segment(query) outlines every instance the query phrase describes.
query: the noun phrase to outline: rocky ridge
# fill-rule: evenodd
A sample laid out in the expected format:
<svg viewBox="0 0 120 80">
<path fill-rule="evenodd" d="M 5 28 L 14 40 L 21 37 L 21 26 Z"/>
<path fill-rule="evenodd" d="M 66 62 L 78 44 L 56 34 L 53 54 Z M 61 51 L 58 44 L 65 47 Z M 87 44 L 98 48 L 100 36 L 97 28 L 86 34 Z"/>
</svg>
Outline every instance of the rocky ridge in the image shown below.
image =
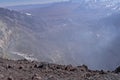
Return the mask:
<svg viewBox="0 0 120 80">
<path fill-rule="evenodd" d="M 74 67 L 71 65 L 61 65 L 49 63 L 44 62 L 40 62 L 24 60 L 16 60 L 18 61 L 4 59 L 0 58 L 0 80 L 120 80 L 120 76 L 119 71 L 120 73 L 120 68 L 118 68 L 114 71 L 105 71 L 101 70 L 101 71 L 96 70 L 92 70 L 88 69 L 89 68 L 85 65 Z"/>
</svg>

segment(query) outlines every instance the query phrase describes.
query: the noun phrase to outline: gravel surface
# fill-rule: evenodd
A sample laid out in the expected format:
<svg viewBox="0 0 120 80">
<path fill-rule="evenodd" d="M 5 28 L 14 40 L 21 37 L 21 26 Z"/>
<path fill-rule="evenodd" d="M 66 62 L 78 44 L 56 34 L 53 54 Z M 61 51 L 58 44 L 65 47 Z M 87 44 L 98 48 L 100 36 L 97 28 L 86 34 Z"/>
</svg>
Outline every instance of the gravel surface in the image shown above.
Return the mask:
<svg viewBox="0 0 120 80">
<path fill-rule="evenodd" d="M 42 62 L 30 61 L 24 60 L 20 60 L 16 61 L 12 60 L 2 59 L 0 57 L 0 80 L 120 80 L 119 67 L 114 71 L 110 72 L 111 71 L 107 72 L 100 70 L 102 71 L 97 71 L 89 70 L 87 66 L 84 65 L 80 66 L 74 67 L 71 65 L 59 65 L 50 63 Z"/>
</svg>

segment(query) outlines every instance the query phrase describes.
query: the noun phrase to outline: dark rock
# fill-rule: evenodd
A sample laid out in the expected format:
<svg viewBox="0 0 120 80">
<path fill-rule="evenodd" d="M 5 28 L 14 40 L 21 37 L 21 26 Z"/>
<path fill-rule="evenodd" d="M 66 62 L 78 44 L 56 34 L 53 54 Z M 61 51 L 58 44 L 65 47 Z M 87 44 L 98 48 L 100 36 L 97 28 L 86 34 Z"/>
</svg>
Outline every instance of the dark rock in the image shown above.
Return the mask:
<svg viewBox="0 0 120 80">
<path fill-rule="evenodd" d="M 14 80 L 12 77 L 8 77 L 7 80 Z"/>
<path fill-rule="evenodd" d="M 66 66 L 64 65 L 57 65 L 56 69 L 58 69 L 65 70 Z"/>
<path fill-rule="evenodd" d="M 37 65 L 36 63 L 34 66 L 34 68 L 43 68 L 44 66 L 42 63 Z"/>
<path fill-rule="evenodd" d="M 45 66 L 43 64 L 39 64 L 38 67 L 39 68 L 43 68 Z"/>
<path fill-rule="evenodd" d="M 114 72 L 116 73 L 120 73 L 120 66 L 116 68 Z"/>
<path fill-rule="evenodd" d="M 37 65 L 35 63 L 34 68 L 37 68 Z"/>
<path fill-rule="evenodd" d="M 88 69 L 88 67 L 86 65 L 82 65 L 82 67 L 84 67 L 87 71 Z"/>
<path fill-rule="evenodd" d="M 8 68 L 12 68 L 13 67 L 9 65 Z"/>
<path fill-rule="evenodd" d="M 89 71 L 88 67 L 85 65 L 81 65 L 83 66 L 77 66 L 77 68 L 78 68 L 82 71 Z"/>
<path fill-rule="evenodd" d="M 71 65 L 69 65 L 65 67 L 65 70 L 70 71 L 75 71 L 76 69 Z"/>
<path fill-rule="evenodd" d="M 91 74 L 87 72 L 85 73 L 84 73 L 82 77 L 87 78 L 91 76 Z"/>
<path fill-rule="evenodd" d="M 32 80 L 42 80 L 42 77 L 37 74 L 36 73 L 33 77 L 32 75 Z"/>
<path fill-rule="evenodd" d="M 7 64 L 6 68 L 8 69 L 13 67 L 12 66 L 8 64 Z"/>
<path fill-rule="evenodd" d="M 107 74 L 102 70 L 98 73 L 101 74 Z"/>
<path fill-rule="evenodd" d="M 19 69 L 23 69 L 22 65 L 21 67 L 20 65 Z"/>
</svg>

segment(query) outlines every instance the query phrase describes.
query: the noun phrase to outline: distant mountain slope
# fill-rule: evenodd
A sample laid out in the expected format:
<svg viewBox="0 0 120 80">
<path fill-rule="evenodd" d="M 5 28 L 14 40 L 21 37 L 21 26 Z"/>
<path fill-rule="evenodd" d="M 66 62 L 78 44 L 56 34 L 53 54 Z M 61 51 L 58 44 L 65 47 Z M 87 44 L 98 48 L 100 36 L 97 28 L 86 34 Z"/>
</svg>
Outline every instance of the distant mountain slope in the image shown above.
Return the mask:
<svg viewBox="0 0 120 80">
<path fill-rule="evenodd" d="M 46 32 L 50 29 L 47 30 L 47 26 L 48 27 L 44 21 L 40 19 L 34 19 L 34 17 L 21 13 L 14 11 L 13 11 L 6 9 L 0 8 L 0 13 L 1 26 L 0 24 L 1 30 L 0 28 L 1 32 L 1 54 L 5 54 L 1 56 L 13 59 L 20 59 L 25 58 L 31 60 L 49 61 L 50 62 L 58 62 L 62 64 L 62 62 L 65 63 L 67 63 L 67 59 L 66 54 L 61 53 L 60 55 L 58 51 L 57 53 L 57 47 L 59 51 L 59 49 L 53 42 L 49 41 L 48 36 L 49 32 Z M 63 59 L 64 61 L 61 60 Z"/>
<path fill-rule="evenodd" d="M 120 10 L 120 4 L 119 6 L 120 2 L 119 0 L 69 0 L 74 3 L 79 3 L 86 6 L 86 8 L 102 8 L 100 7 L 113 10 Z"/>
<path fill-rule="evenodd" d="M 38 8 L 45 7 L 52 5 L 54 3 L 50 3 L 48 4 L 32 4 L 24 5 L 12 6 L 8 6 L 4 8 L 6 8 L 13 9 L 19 11 L 17 10 L 22 10 L 29 9 L 36 8 L 40 7 Z"/>
</svg>

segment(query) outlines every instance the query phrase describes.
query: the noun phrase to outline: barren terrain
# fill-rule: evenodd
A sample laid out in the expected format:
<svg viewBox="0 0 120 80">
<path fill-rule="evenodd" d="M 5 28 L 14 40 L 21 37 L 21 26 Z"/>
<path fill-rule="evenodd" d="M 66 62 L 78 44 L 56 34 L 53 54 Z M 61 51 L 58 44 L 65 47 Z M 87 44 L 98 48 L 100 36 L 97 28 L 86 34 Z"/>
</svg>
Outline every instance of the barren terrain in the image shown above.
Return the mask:
<svg viewBox="0 0 120 80">
<path fill-rule="evenodd" d="M 87 66 L 84 65 L 80 66 L 74 67 L 71 65 L 59 65 L 50 63 L 42 62 L 31 61 L 23 60 L 16 60 L 18 61 L 4 59 L 0 59 L 0 80 L 120 80 L 119 68 L 117 71 L 106 71 L 100 70 L 102 71 L 89 70 Z M 118 73 L 115 73 L 116 72 Z"/>
</svg>

